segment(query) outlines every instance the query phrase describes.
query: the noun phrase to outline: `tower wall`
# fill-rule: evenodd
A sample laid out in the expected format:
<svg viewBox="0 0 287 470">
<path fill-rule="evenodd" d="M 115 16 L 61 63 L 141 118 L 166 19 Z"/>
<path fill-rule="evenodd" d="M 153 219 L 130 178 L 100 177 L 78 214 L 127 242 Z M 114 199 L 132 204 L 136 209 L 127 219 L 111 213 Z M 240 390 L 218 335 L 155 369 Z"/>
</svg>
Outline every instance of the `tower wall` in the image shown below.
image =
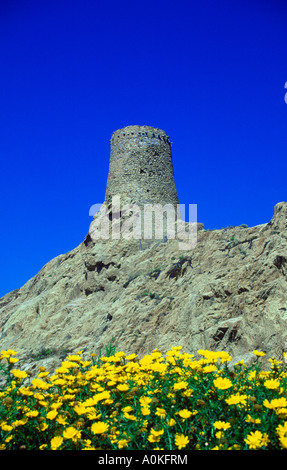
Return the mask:
<svg viewBox="0 0 287 470">
<path fill-rule="evenodd" d="M 110 156 L 109 171 L 106 190 L 105 201 L 108 205 L 112 197 L 117 194 L 128 198 L 141 207 L 145 204 L 173 204 L 175 205 L 179 203 L 175 184 L 170 140 L 166 133 L 162 130 L 148 126 L 128 126 L 113 132 L 110 142 Z"/>
</svg>

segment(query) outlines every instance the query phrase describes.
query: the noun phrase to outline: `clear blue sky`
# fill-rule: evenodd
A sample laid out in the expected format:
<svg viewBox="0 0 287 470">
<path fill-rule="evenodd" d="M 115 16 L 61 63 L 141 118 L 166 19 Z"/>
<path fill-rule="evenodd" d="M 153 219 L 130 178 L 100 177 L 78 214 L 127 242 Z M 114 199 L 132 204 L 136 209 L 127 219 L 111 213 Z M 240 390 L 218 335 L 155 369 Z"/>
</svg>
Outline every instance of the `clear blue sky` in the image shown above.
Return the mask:
<svg viewBox="0 0 287 470">
<path fill-rule="evenodd" d="M 287 76 L 287 6 L 284 0 L 177 0 L 136 1 L 58 0 L 0 0 L 0 146 L 1 184 L 1 237 L 0 241 L 1 273 L 0 296 L 21 286 L 32 277 L 51 259 L 74 248 L 82 242 L 88 231 L 91 220 L 89 207 L 104 200 L 109 161 L 109 139 L 114 131 L 127 125 L 151 125 L 165 130 L 171 137 L 175 176 L 180 202 L 187 205 L 192 203 L 198 205 L 198 219 L 208 229 L 244 224 L 252 226 L 267 222 L 272 218 L 274 205 L 287 199 L 286 177 L 287 171 L 287 105 L 284 99 Z"/>
</svg>

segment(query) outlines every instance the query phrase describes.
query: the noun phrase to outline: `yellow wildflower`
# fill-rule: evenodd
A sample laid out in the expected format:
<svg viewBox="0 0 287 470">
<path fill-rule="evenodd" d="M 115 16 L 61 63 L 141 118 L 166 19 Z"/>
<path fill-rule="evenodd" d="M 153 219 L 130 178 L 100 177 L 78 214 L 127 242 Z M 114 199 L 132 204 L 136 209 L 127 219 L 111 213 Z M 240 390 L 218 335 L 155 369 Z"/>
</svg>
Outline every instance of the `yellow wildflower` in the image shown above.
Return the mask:
<svg viewBox="0 0 287 470">
<path fill-rule="evenodd" d="M 87 407 L 86 410 L 86 415 L 89 420 L 99 419 L 101 416 L 100 412 L 99 414 L 96 409 L 92 407 Z"/>
<path fill-rule="evenodd" d="M 33 395 L 33 392 L 28 388 L 30 387 L 21 387 L 23 388 L 19 388 L 19 392 L 23 395 L 25 396 L 29 396 Z"/>
<path fill-rule="evenodd" d="M 85 414 L 86 412 L 86 407 L 81 404 L 79 405 L 75 405 L 73 409 L 74 409 L 75 412 L 79 415 Z"/>
<path fill-rule="evenodd" d="M 7 422 L 5 422 L 0 425 L 0 426 L 2 430 L 8 432 L 12 430 L 13 430 L 13 426 L 7 424 Z"/>
<path fill-rule="evenodd" d="M 9 363 L 13 364 L 19 361 L 19 359 L 17 358 L 10 357 L 9 359 Z"/>
<path fill-rule="evenodd" d="M 143 397 L 140 397 L 139 401 L 142 406 L 149 405 L 149 403 L 153 400 L 149 397 L 141 396 Z"/>
<path fill-rule="evenodd" d="M 264 382 L 264 386 L 269 389 L 275 389 L 279 388 L 280 384 L 280 381 L 276 379 L 269 379 Z"/>
<path fill-rule="evenodd" d="M 64 425 L 68 424 L 67 422 L 67 418 L 62 416 L 57 416 L 56 421 L 59 424 Z"/>
<path fill-rule="evenodd" d="M 54 436 L 56 437 L 52 438 L 50 444 L 51 442 L 51 450 L 57 450 L 61 445 L 63 441 L 63 437 L 61 436 Z"/>
<path fill-rule="evenodd" d="M 208 365 L 207 364 L 204 368 L 203 366 L 202 372 L 205 373 L 210 373 L 216 371 L 217 369 L 216 365 L 212 364 Z"/>
<path fill-rule="evenodd" d="M 128 384 L 120 384 L 116 387 L 117 389 L 117 390 L 121 391 L 125 391 L 129 390 L 129 388 Z"/>
<path fill-rule="evenodd" d="M 285 449 L 287 449 L 287 437 L 283 436 L 281 437 L 279 437 L 279 439 L 281 446 Z"/>
<path fill-rule="evenodd" d="M 128 446 L 128 440 L 126 439 L 120 439 L 118 442 L 118 448 L 121 449 Z"/>
<path fill-rule="evenodd" d="M 175 443 L 178 448 L 178 449 L 182 449 L 182 448 L 186 447 L 189 442 L 189 438 L 183 434 L 176 433 L 175 438 Z"/>
<path fill-rule="evenodd" d="M 131 361 L 132 361 L 138 357 L 138 355 L 137 355 L 133 353 L 134 354 L 131 354 L 127 356 L 126 355 L 126 360 Z"/>
<path fill-rule="evenodd" d="M 162 429 L 158 431 L 157 431 L 152 428 L 151 427 L 149 438 L 148 436 L 148 441 L 151 442 L 159 442 L 160 440 L 161 435 L 164 433 L 164 430 Z"/>
<path fill-rule="evenodd" d="M 67 428 L 63 431 L 63 436 L 65 439 L 69 439 L 76 440 L 80 437 L 81 433 L 75 428 L 71 426 Z"/>
<path fill-rule="evenodd" d="M 252 432 L 250 433 L 244 441 L 245 441 L 249 448 L 250 449 L 258 449 L 262 447 L 264 445 L 262 441 L 263 441 L 263 435 L 260 430 L 259 432 L 258 430 L 254 432 Z"/>
<path fill-rule="evenodd" d="M 150 407 L 148 406 L 142 406 L 141 409 L 141 414 L 144 416 L 146 416 L 150 414 Z"/>
<path fill-rule="evenodd" d="M 184 381 L 180 381 L 182 382 L 175 383 L 173 386 L 174 391 L 175 390 L 179 390 L 186 389 L 188 386 L 188 382 Z"/>
<path fill-rule="evenodd" d="M 163 408 L 156 407 L 158 408 L 156 408 L 157 412 L 156 410 L 155 415 L 157 415 L 162 419 L 164 419 L 166 416 L 166 410 Z"/>
<path fill-rule="evenodd" d="M 48 390 L 52 385 L 47 383 L 40 379 L 36 378 L 31 381 L 32 386 L 35 388 L 41 389 L 44 390 Z"/>
<path fill-rule="evenodd" d="M 230 428 L 231 426 L 229 422 L 219 421 L 217 421 L 213 423 L 213 426 L 217 429 L 222 430 L 226 430 Z"/>
<path fill-rule="evenodd" d="M 24 414 L 28 417 L 34 417 L 38 416 L 39 412 L 36 410 L 31 410 L 27 412 Z"/>
<path fill-rule="evenodd" d="M 179 416 L 184 419 L 188 419 L 191 415 L 192 417 L 192 412 L 188 411 L 190 410 L 184 409 L 182 411 L 181 409 L 178 413 Z"/>
<path fill-rule="evenodd" d="M 235 405 L 239 404 L 246 405 L 247 395 L 233 394 L 235 395 L 232 395 L 224 401 L 229 405 L 235 404 Z"/>
<path fill-rule="evenodd" d="M 53 411 L 49 411 L 46 416 L 47 419 L 51 420 L 55 419 L 55 418 L 57 415 L 58 414 L 57 410 L 51 410 Z"/>
<path fill-rule="evenodd" d="M 282 426 L 281 424 L 276 428 L 277 434 L 281 437 L 287 437 L 287 424 L 286 420 Z"/>
<path fill-rule="evenodd" d="M 41 422 L 37 428 L 38 429 L 42 432 L 46 430 L 48 428 L 48 424 L 44 422 L 42 424 Z"/>
<path fill-rule="evenodd" d="M 20 420 L 15 420 L 15 421 L 11 423 L 14 429 L 15 428 L 20 426 L 24 426 L 27 423 L 28 419 L 29 418 L 25 418 Z"/>
<path fill-rule="evenodd" d="M 227 389 L 232 387 L 232 383 L 228 378 L 224 378 L 220 377 L 213 381 L 215 387 L 221 390 Z"/>
<path fill-rule="evenodd" d="M 257 356 L 258 357 L 267 355 L 266 354 L 266 353 L 261 351 L 255 350 L 253 350 L 253 354 Z"/>
<path fill-rule="evenodd" d="M 134 421 L 138 419 L 133 415 L 128 414 L 130 413 L 125 412 L 124 415 L 125 418 L 130 420 L 134 420 Z"/>
<path fill-rule="evenodd" d="M 16 351 L 9 349 L 7 350 L 2 350 L 0 354 L 1 354 L 1 355 L 0 359 L 7 358 L 8 358 L 12 355 L 16 355 L 17 353 Z"/>
<path fill-rule="evenodd" d="M 124 412 L 128 412 L 127 413 L 131 411 L 133 411 L 133 407 L 129 406 L 126 406 L 122 408 L 123 413 Z"/>
<path fill-rule="evenodd" d="M 287 401 L 285 397 L 279 397 L 281 398 L 276 398 L 271 400 L 270 403 L 266 398 L 263 402 L 263 405 L 268 408 L 271 409 L 279 408 L 283 407 L 283 408 L 287 406 Z"/>
<path fill-rule="evenodd" d="M 93 423 L 91 427 L 91 430 L 93 434 L 100 434 L 105 433 L 108 429 L 109 427 L 107 423 L 98 421 L 100 422 Z"/>
<path fill-rule="evenodd" d="M 256 424 L 260 424 L 261 423 L 261 419 L 257 418 L 256 419 L 251 417 L 251 416 L 252 415 L 248 414 L 245 420 L 248 424 L 248 422 Z"/>
<path fill-rule="evenodd" d="M 28 374 L 24 371 L 18 369 L 15 369 L 11 370 L 11 372 L 14 376 L 15 377 L 21 379 L 28 377 Z"/>
</svg>

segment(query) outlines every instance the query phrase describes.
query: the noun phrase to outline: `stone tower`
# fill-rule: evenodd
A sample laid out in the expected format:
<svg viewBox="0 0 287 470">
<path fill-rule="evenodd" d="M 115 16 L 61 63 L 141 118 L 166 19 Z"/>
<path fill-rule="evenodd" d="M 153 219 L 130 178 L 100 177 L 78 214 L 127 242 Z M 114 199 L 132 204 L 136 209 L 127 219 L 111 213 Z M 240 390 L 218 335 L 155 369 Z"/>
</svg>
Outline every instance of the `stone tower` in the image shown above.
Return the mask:
<svg viewBox="0 0 287 470">
<path fill-rule="evenodd" d="M 171 204 L 175 205 L 179 204 L 177 190 L 175 185 L 171 149 L 171 145 L 168 135 L 162 130 L 148 126 L 128 126 L 113 132 L 110 142 L 110 156 L 109 171 L 106 190 L 105 203 L 109 205 L 113 196 L 120 195 L 123 199 L 127 198 L 131 200 L 141 208 L 145 204 Z"/>
</svg>

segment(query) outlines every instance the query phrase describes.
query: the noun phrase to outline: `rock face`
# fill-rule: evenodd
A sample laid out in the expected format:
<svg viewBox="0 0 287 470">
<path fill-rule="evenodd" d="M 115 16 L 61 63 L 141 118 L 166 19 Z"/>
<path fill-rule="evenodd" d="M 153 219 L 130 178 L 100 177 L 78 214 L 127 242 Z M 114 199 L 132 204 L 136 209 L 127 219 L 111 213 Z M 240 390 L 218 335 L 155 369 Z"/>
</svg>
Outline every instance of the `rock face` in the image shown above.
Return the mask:
<svg viewBox="0 0 287 470">
<path fill-rule="evenodd" d="M 51 369 L 58 366 L 67 353 L 83 350 L 90 354 L 113 344 L 118 350 L 137 354 L 141 357 L 156 348 L 164 353 L 174 345 L 182 345 L 184 351 L 195 354 L 198 349 L 227 350 L 232 356 L 234 363 L 242 359 L 247 363 L 253 357 L 252 350 L 257 349 L 266 351 L 268 357 L 273 355 L 278 359 L 282 359 L 287 340 L 287 202 L 282 202 L 275 205 L 274 215 L 269 223 L 249 228 L 244 226 L 232 227 L 211 231 L 205 230 L 202 224 L 198 224 L 197 243 L 193 250 L 179 251 L 177 239 L 152 243 L 145 249 L 140 249 L 138 240 L 124 241 L 111 240 L 94 242 L 89 235 L 78 247 L 66 254 L 58 256 L 43 267 L 40 272 L 23 286 L 0 299 L 0 349 L 15 349 L 30 370 L 43 364 Z"/>
</svg>

